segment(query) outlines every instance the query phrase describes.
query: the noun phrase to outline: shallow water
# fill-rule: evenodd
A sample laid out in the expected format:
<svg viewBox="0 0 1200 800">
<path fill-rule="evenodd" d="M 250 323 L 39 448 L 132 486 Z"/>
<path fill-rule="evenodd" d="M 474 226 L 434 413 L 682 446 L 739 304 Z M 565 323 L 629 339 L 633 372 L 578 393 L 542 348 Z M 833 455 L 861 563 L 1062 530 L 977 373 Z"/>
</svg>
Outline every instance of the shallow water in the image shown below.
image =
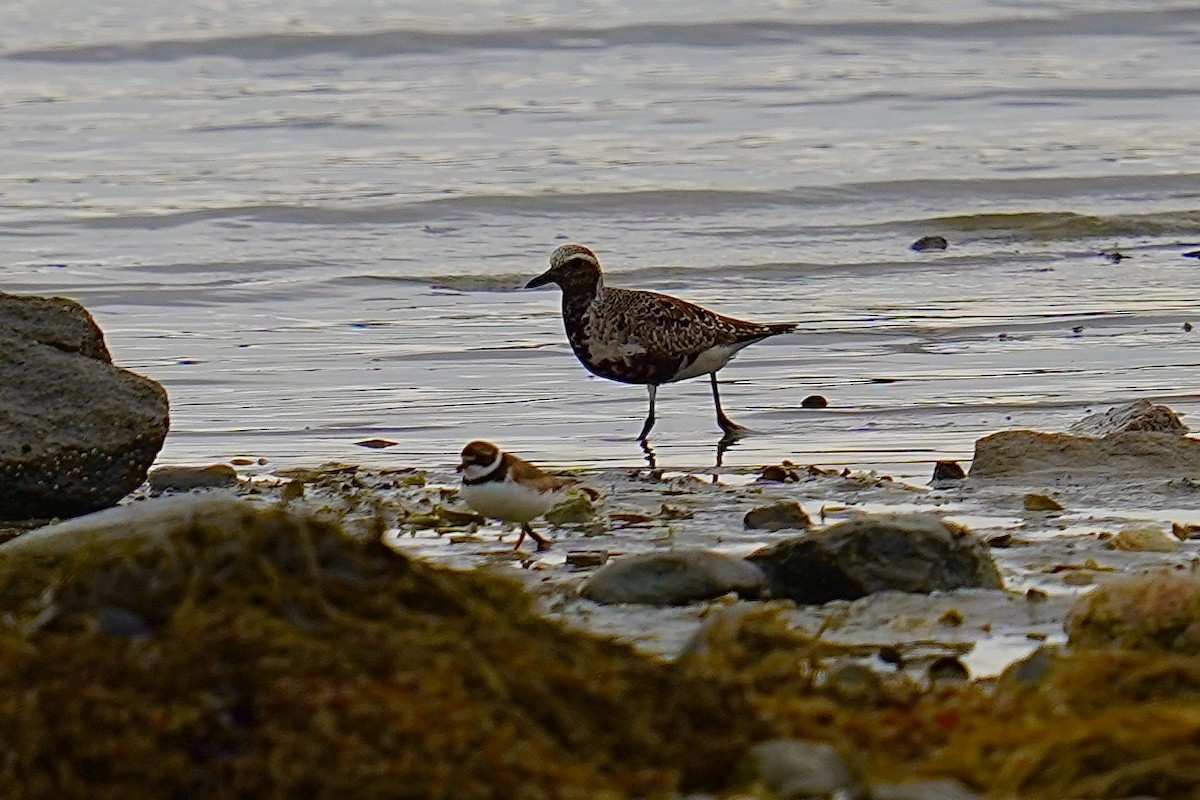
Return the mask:
<svg viewBox="0 0 1200 800">
<path fill-rule="evenodd" d="M 469 438 L 486 437 L 543 463 L 583 466 L 638 465 L 645 390 L 589 378 L 565 346 L 555 291 L 517 291 L 563 240 L 585 241 L 599 251 L 612 283 L 670 292 L 741 317 L 800 322 L 801 333 L 753 346 L 721 373 L 726 411 L 759 432 L 722 455 L 729 466 L 780 460 L 885 468 L 901 477 L 927 476 L 931 460 L 969 458 L 975 437 L 1008 426 L 1061 429 L 1087 411 L 1136 397 L 1156 398 L 1198 418 L 1200 371 L 1199 323 L 1200 249 L 1200 127 L 1195 126 L 1200 3 L 1149 8 L 1143 2 L 754 3 L 410 3 L 397 10 L 376 2 L 307 0 L 281 12 L 269 2 L 95 3 L 14 0 L 0 7 L 0 290 L 71 295 L 96 314 L 118 363 L 162 381 L 172 396 L 172 430 L 160 462 L 204 462 L 248 454 L 282 464 L 328 460 L 446 467 Z M 653 443 L 660 465 L 684 468 L 714 463 L 718 434 L 705 381 L 664 386 Z M 946 252 L 912 253 L 907 245 L 926 233 L 948 238 Z M 379 452 L 353 444 L 375 436 L 399 442 Z M 800 409 L 807 394 L 827 396 L 829 410 Z"/>
</svg>

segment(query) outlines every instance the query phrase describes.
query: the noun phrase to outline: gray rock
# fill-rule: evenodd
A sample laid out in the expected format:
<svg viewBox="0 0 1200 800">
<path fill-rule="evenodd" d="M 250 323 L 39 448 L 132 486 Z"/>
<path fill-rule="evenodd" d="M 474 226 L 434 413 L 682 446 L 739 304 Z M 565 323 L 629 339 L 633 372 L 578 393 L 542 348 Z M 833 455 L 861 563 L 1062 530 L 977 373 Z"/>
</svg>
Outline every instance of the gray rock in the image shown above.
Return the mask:
<svg viewBox="0 0 1200 800">
<path fill-rule="evenodd" d="M 839 599 L 853 600 L 875 592 L 889 590 L 918 593 L 965 588 L 1003 588 L 1002 580 L 985 542 L 969 531 L 946 524 L 933 514 L 878 514 L 847 521 L 818 532 L 794 537 L 759 550 L 747 558 L 763 571 L 772 594 L 806 604 L 819 604 Z"/>
<path fill-rule="evenodd" d="M 743 520 L 744 527 L 748 529 L 762 529 L 772 531 L 787 529 L 808 529 L 812 524 L 809 516 L 797 502 L 791 501 L 780 501 L 769 505 L 758 507 L 746 513 Z"/>
<path fill-rule="evenodd" d="M 956 781 L 948 779 L 936 779 L 934 780 L 908 781 L 902 783 L 873 785 L 869 791 L 870 800 L 980 800 L 980 796 L 966 788 Z"/>
<path fill-rule="evenodd" d="M 0 519 L 69 517 L 112 506 L 142 483 L 165 438 L 169 423 L 167 394 L 158 383 L 112 365 L 99 328 L 79 304 L 60 298 L 21 297 L 0 293 Z"/>
<path fill-rule="evenodd" d="M 973 461 L 969 474 L 971 478 L 1023 478 L 1040 473 L 1053 473 L 1058 480 L 1069 480 L 1081 473 L 1092 479 L 1108 475 L 1125 479 L 1138 476 L 1187 473 L 1200 471 L 1200 440 L 1175 434 L 1150 431 L 1133 431 L 1113 433 L 1101 438 L 1085 437 L 1059 433 L 1042 433 L 1026 430 L 1011 430 L 991 434 L 976 441 Z"/>
<path fill-rule="evenodd" d="M 143 547 L 153 549 L 175 532 L 203 525 L 235 529 L 243 525 L 258 512 L 252 504 L 223 493 L 156 498 L 108 509 L 62 522 L 33 529 L 0 545 L 0 565 L 6 557 L 18 554 L 46 557 L 58 556 L 91 546 L 113 549 L 137 550 Z"/>
<path fill-rule="evenodd" d="M 581 597 L 605 604 L 633 603 L 663 606 L 684 604 L 713 598 L 734 592 L 744 597 L 757 597 L 763 590 L 763 575 L 756 567 L 737 557 L 704 550 L 675 550 L 666 552 L 629 555 L 611 561 L 587 579 L 580 590 Z"/>
<path fill-rule="evenodd" d="M 158 492 L 169 490 L 184 491 L 201 488 L 218 488 L 235 486 L 239 482 L 236 470 L 228 464 L 214 464 L 202 467 L 186 466 L 164 466 L 152 470 L 149 475 L 149 483 L 151 490 Z"/>
<path fill-rule="evenodd" d="M 1179 435 L 1185 435 L 1189 429 L 1172 409 L 1164 405 L 1156 405 L 1145 399 L 1141 399 L 1102 412 L 1087 416 L 1068 427 L 1068 432 L 1075 435 L 1099 437 L 1121 432 L 1140 431 L 1154 431 Z"/>
<path fill-rule="evenodd" d="M 996 682 L 998 689 L 1009 691 L 1036 687 L 1044 682 L 1056 666 L 1064 661 L 1064 648 L 1060 645 L 1054 645 L 1043 645 L 1026 656 L 1011 663 L 999 675 Z"/>
<path fill-rule="evenodd" d="M 860 785 L 836 749 L 829 744 L 785 739 L 777 739 L 760 743 L 752 748 L 747 757 L 749 774 L 760 779 L 782 800 L 806 800 L 810 798 L 826 798 L 836 794 L 840 797 L 859 797 L 862 793 Z"/>
</svg>

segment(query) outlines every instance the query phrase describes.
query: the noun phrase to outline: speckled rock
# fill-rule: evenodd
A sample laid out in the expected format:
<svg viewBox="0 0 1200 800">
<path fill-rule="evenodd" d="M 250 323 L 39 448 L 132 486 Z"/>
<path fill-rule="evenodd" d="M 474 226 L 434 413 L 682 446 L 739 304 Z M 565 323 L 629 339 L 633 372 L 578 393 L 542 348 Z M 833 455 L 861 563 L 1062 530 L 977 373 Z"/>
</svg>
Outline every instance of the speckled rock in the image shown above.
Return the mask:
<svg viewBox="0 0 1200 800">
<path fill-rule="evenodd" d="M 985 542 L 970 531 L 945 523 L 934 514 L 876 514 L 844 522 L 824 530 L 795 537 L 758 550 L 747 558 L 764 572 L 771 594 L 807 604 L 819 604 L 839 599 L 852 600 L 879 591 L 892 590 L 921 593 L 962 588 L 1003 588 L 1001 577 Z"/>
<path fill-rule="evenodd" d="M 1068 432 L 1077 435 L 1098 437 L 1110 435 L 1114 433 L 1134 431 L 1154 431 L 1179 435 L 1185 435 L 1189 429 L 1172 409 L 1164 405 L 1154 404 L 1144 398 L 1106 411 L 1087 416 L 1068 427 Z"/>
<path fill-rule="evenodd" d="M 1176 434 L 1150 431 L 1118 432 L 1099 438 L 1057 433 L 1042 433 L 1026 430 L 1012 430 L 991 434 L 976 441 L 974 457 L 969 474 L 971 478 L 1022 478 L 1040 473 L 1053 473 L 1057 480 L 1070 480 L 1076 475 L 1092 478 L 1106 474 L 1127 478 L 1131 476 L 1187 474 L 1200 470 L 1200 440 Z"/>
<path fill-rule="evenodd" d="M 1065 623 L 1069 647 L 1116 647 L 1139 650 L 1153 650 L 1200 655 L 1200 577 L 1162 572 L 1114 579 L 1097 587 L 1079 599 L 1068 614 Z"/>
<path fill-rule="evenodd" d="M 158 383 L 112 365 L 101 332 L 85 309 L 72 301 L 59 298 L 22 297 L 0 293 L 0 519 L 70 517 L 111 506 L 142 483 L 165 438 L 169 423 L 167 394 Z"/>
<path fill-rule="evenodd" d="M 746 597 L 757 597 L 763 591 L 763 575 L 756 567 L 739 558 L 715 552 L 702 550 L 674 550 L 663 552 L 628 555 L 611 561 L 587 579 L 580 590 L 581 597 L 605 604 L 633 603 L 663 606 L 680 605 L 733 593 Z"/>
</svg>

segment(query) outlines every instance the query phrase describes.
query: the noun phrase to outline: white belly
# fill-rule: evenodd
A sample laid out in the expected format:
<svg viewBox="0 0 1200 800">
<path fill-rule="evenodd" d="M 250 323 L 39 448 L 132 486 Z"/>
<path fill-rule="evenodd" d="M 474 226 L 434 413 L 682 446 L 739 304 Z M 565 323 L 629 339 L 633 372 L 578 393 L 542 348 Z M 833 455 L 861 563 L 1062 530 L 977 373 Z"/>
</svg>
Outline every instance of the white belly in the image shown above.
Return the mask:
<svg viewBox="0 0 1200 800">
<path fill-rule="evenodd" d="M 488 482 L 476 485 L 462 485 L 460 495 L 464 501 L 478 512 L 487 517 L 512 522 L 527 522 L 549 510 L 557 498 L 555 492 L 539 492 L 514 483 Z"/>
<path fill-rule="evenodd" d="M 733 358 L 736 353 L 752 342 L 743 342 L 730 345 L 716 346 L 702 352 L 694 363 L 684 369 L 668 382 L 674 382 L 718 371 Z"/>
</svg>

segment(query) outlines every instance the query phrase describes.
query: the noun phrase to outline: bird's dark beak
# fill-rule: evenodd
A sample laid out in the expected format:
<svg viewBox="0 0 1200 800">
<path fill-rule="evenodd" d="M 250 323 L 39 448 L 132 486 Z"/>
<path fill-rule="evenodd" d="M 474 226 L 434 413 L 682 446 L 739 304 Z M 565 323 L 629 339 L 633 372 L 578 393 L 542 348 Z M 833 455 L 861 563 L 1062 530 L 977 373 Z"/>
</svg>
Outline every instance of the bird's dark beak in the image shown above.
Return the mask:
<svg viewBox="0 0 1200 800">
<path fill-rule="evenodd" d="M 554 278 L 551 274 L 553 270 L 551 269 L 532 279 L 526 284 L 525 288 L 527 289 L 536 288 L 554 282 Z"/>
<path fill-rule="evenodd" d="M 461 462 L 456 468 L 456 472 L 463 472 L 467 468 L 468 464 L 465 462 Z"/>
</svg>

